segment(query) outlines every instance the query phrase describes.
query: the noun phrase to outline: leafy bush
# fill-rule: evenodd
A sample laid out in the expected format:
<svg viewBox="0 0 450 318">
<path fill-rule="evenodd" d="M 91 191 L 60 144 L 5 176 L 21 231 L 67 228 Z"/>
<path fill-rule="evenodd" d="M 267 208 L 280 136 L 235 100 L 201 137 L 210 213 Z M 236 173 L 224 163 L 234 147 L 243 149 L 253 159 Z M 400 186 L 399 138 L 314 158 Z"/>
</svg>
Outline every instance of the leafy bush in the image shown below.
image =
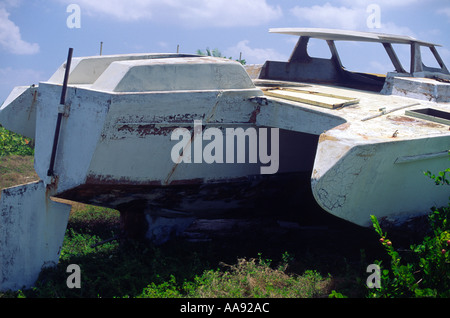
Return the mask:
<svg viewBox="0 0 450 318">
<path fill-rule="evenodd" d="M 0 157 L 10 155 L 34 155 L 34 150 L 32 145 L 33 143 L 31 139 L 24 137 L 20 135 L 7 130 L 4 127 L 0 126 Z"/>
<path fill-rule="evenodd" d="M 371 215 L 371 219 L 375 230 L 380 236 L 380 240 L 391 260 L 390 269 L 382 269 L 381 274 L 381 288 L 377 289 L 371 289 L 369 292 L 369 297 L 450 297 L 450 225 L 448 221 L 448 217 L 450 213 L 450 203 L 448 207 L 434 208 L 429 216 L 429 222 L 430 230 L 421 243 L 412 245 L 402 258 L 399 252 L 395 250 L 392 243 L 383 232 L 376 217 Z M 449 185 L 449 181 L 446 174 L 450 169 L 446 170 L 435 175 L 428 171 L 424 173 L 434 180 L 437 185 Z M 381 266 L 381 261 L 377 263 Z"/>
<path fill-rule="evenodd" d="M 284 262 L 276 268 L 271 268 L 271 260 L 263 260 L 260 255 L 259 259 L 239 259 L 237 265 L 231 265 L 221 264 L 228 268 L 227 270 L 206 270 L 199 276 L 195 276 L 194 281 L 186 281 L 182 284 L 177 284 L 175 277 L 172 275 L 169 281 L 158 284 L 152 283 L 143 289 L 142 295 L 137 296 L 142 298 L 173 297 L 178 298 L 183 297 L 206 298 L 292 298 L 318 297 L 326 295 L 328 286 L 330 282 L 330 278 L 323 278 L 317 271 L 309 270 L 305 271 L 303 275 L 289 275 L 285 273 L 287 267 L 286 258 L 286 252 L 283 256 Z"/>
<path fill-rule="evenodd" d="M 217 57 L 226 58 L 226 57 L 222 55 L 222 54 L 217 48 L 212 50 L 211 50 L 208 48 L 206 48 L 206 51 L 201 51 L 203 50 L 198 49 L 196 53 L 199 55 Z M 238 59 L 235 60 L 243 65 L 246 65 L 246 60 L 241 57 Z M 231 60 L 233 58 L 231 57 L 227 58 Z"/>
</svg>

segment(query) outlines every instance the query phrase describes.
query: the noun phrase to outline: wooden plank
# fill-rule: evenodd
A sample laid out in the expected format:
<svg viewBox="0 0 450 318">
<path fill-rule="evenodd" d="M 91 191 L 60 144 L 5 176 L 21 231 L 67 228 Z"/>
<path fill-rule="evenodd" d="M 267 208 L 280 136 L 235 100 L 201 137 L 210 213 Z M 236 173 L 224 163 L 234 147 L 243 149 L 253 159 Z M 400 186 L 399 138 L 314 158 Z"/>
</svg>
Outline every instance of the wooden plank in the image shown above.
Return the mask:
<svg viewBox="0 0 450 318">
<path fill-rule="evenodd" d="M 342 107 L 358 103 L 359 99 L 352 98 L 348 97 L 331 94 L 323 93 L 312 91 L 302 90 L 290 88 L 289 89 L 277 88 L 279 89 L 267 90 L 264 93 L 265 95 L 294 101 L 312 105 L 332 109 L 340 108 Z"/>
</svg>

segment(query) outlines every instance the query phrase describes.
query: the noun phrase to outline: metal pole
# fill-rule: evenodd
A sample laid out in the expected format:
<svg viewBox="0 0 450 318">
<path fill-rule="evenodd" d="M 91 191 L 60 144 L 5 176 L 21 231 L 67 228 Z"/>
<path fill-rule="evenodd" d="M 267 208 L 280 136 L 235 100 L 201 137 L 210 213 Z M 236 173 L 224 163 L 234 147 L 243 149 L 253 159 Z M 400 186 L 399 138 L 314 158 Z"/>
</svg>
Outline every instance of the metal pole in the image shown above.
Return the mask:
<svg viewBox="0 0 450 318">
<path fill-rule="evenodd" d="M 51 157 L 50 164 L 47 174 L 49 176 L 54 176 L 54 165 L 57 147 L 59 136 L 61 124 L 62 117 L 62 113 L 58 112 L 57 122 L 55 130 L 53 145 Z M 67 89 L 68 79 L 70 70 L 73 51 L 73 48 L 69 48 L 68 56 L 66 64 L 65 74 L 64 79 L 61 95 L 60 104 L 65 106 L 65 101 Z"/>
</svg>

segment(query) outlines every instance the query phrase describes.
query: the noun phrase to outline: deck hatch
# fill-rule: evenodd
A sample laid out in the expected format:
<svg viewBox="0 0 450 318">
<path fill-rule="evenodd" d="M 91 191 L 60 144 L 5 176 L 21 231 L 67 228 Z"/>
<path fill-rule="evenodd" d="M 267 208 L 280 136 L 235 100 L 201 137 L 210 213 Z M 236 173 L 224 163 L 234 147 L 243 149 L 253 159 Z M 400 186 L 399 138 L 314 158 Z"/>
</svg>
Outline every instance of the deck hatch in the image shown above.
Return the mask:
<svg viewBox="0 0 450 318">
<path fill-rule="evenodd" d="M 410 110 L 406 110 L 405 115 L 417 118 L 423 119 L 434 122 L 447 125 L 450 125 L 450 113 L 448 112 L 438 110 L 431 108 L 423 108 L 425 109 Z"/>
<path fill-rule="evenodd" d="M 307 90 L 303 90 L 291 88 L 278 88 L 274 89 L 271 89 L 264 91 L 265 95 L 289 100 L 308 104 L 326 108 L 335 109 L 354 104 L 359 103 L 359 99 L 331 94 L 312 91 Z"/>
</svg>

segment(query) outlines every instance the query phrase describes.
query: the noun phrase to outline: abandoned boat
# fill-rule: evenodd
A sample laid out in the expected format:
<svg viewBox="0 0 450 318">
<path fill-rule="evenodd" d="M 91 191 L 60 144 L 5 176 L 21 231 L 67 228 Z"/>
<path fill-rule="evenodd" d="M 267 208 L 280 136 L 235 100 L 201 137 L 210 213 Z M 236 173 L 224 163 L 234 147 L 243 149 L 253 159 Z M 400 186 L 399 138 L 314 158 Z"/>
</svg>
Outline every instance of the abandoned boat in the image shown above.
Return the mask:
<svg viewBox="0 0 450 318">
<path fill-rule="evenodd" d="M 362 32 L 322 29 L 292 28 L 288 29 L 272 29 L 270 32 L 300 36 L 289 62 L 266 62 L 261 69 L 258 77 L 263 85 L 266 80 L 289 81 L 304 83 L 304 87 L 289 87 L 287 83 L 280 87 L 261 87 L 271 104 L 280 103 L 281 112 L 277 112 L 277 119 L 269 112 L 271 120 L 265 122 L 263 110 L 258 117 L 261 124 L 290 130 L 291 124 L 298 125 L 304 133 L 319 136 L 317 147 L 309 150 L 314 153 L 311 181 L 314 197 L 321 207 L 330 213 L 359 225 L 365 226 L 370 225 L 370 213 L 395 223 L 404 221 L 409 217 L 427 213 L 430 207 L 447 205 L 450 193 L 445 187 L 437 187 L 424 176 L 424 171 L 442 171 L 449 167 L 450 131 L 450 74 L 438 52 L 435 44 L 417 40 L 411 37 Z M 373 42 L 383 46 L 394 70 L 386 75 L 352 72 L 343 66 L 335 44 L 339 41 Z M 308 43 L 311 38 L 326 41 L 331 53 L 331 59 L 315 58 L 308 54 Z M 410 47 L 410 70 L 406 71 L 392 45 L 406 45 Z M 429 49 L 438 67 L 429 67 L 423 64 L 422 49 Z M 295 117 L 284 117 L 284 110 L 289 107 L 300 108 Z"/>
<path fill-rule="evenodd" d="M 0 290 L 21 288 L 33 284 L 42 267 L 57 264 L 71 205 L 50 198 L 59 198 L 113 208 L 120 210 L 124 229 L 129 236 L 146 237 L 158 242 L 166 240 L 172 232 L 184 231 L 196 218 L 214 218 L 225 214 L 235 216 L 248 207 L 275 209 L 289 205 L 301 210 L 304 191 L 310 190 L 316 201 L 325 211 L 361 226 L 370 225 L 370 214 L 395 221 L 426 213 L 430 207 L 448 204 L 449 190 L 437 186 L 423 175 L 423 171 L 442 171 L 449 166 L 450 132 L 450 75 L 434 44 L 403 36 L 321 29 L 272 29 L 271 32 L 299 36 L 299 41 L 287 62 L 267 61 L 264 65 L 243 67 L 240 63 L 220 58 L 182 54 L 137 54 L 72 58 L 72 49 L 67 60 L 48 81 L 35 85 L 15 88 L 0 109 L 0 122 L 5 128 L 35 139 L 35 169 L 41 181 L 3 190 L 0 203 Z M 342 64 L 335 44 L 339 41 L 375 42 L 383 46 L 393 64 L 393 71 L 384 76 L 347 71 Z M 332 54 L 329 59 L 311 57 L 307 52 L 310 38 L 325 40 Z M 410 71 L 406 71 L 394 51 L 393 43 L 411 47 Z M 421 47 L 429 48 L 440 67 L 433 69 L 422 64 Z"/>
</svg>

